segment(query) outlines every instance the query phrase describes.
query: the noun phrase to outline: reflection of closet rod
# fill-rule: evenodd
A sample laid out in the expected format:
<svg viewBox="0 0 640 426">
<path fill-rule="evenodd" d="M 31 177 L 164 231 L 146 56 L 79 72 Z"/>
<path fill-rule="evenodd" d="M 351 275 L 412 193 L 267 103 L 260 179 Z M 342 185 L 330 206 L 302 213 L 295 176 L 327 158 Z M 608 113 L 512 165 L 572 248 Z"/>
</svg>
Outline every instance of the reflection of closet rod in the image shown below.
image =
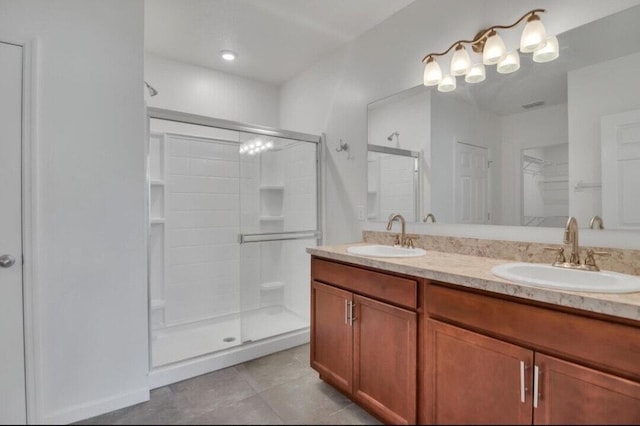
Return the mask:
<svg viewBox="0 0 640 426">
<path fill-rule="evenodd" d="M 543 165 L 549 165 L 552 163 L 551 162 L 535 157 L 528 155 L 525 154 L 523 157 L 523 160 L 531 163 Z"/>
<path fill-rule="evenodd" d="M 418 158 L 420 157 L 420 153 L 418 152 L 397 148 L 390 147 L 371 144 L 367 144 L 367 150 L 371 152 L 377 152 L 381 153 L 397 155 L 409 157 Z"/>
<path fill-rule="evenodd" d="M 577 193 L 585 189 L 599 189 L 602 187 L 601 183 L 585 183 L 581 180 L 575 185 L 574 189 Z"/>
</svg>

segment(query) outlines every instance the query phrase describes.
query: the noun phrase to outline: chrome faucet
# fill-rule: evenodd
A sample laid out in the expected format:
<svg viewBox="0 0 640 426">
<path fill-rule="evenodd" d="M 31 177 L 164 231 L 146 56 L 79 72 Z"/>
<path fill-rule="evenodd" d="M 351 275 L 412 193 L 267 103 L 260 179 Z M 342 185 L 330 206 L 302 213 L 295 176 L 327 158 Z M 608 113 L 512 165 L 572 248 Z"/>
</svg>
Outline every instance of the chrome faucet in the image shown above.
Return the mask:
<svg viewBox="0 0 640 426">
<path fill-rule="evenodd" d="M 571 244 L 571 253 L 569 259 L 569 264 L 579 265 L 580 263 L 579 253 L 578 234 L 578 226 L 577 221 L 574 216 L 570 216 L 567 222 L 564 233 L 564 244 Z"/>
<path fill-rule="evenodd" d="M 401 233 L 400 238 L 396 242 L 403 247 L 407 245 L 405 229 L 405 221 L 404 217 L 400 214 L 396 214 L 392 213 L 389 217 L 389 219 L 386 227 L 387 231 L 391 230 L 393 222 L 397 220 L 401 225 Z"/>
<path fill-rule="evenodd" d="M 604 224 L 602 219 L 600 216 L 594 215 L 591 219 L 589 223 L 590 229 L 594 229 L 594 225 L 595 225 L 597 221 L 598 224 L 598 229 L 604 229 Z"/>
<path fill-rule="evenodd" d="M 436 221 L 435 216 L 431 213 L 429 213 L 423 218 L 423 222 L 426 223 L 427 223 L 430 218 L 433 223 L 437 222 Z"/>
</svg>

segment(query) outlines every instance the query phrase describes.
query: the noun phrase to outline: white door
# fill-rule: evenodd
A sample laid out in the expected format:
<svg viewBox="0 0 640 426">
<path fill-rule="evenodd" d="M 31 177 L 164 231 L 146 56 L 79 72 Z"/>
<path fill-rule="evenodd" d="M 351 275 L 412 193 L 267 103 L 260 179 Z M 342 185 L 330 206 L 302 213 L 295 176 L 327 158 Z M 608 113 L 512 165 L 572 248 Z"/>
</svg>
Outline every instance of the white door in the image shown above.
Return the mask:
<svg viewBox="0 0 640 426">
<path fill-rule="evenodd" d="M 22 47 L 0 42 L 0 424 L 26 424 L 23 312 L 21 196 L 21 154 L 22 84 Z"/>
<path fill-rule="evenodd" d="M 637 187 L 640 182 L 640 109 L 601 117 L 601 130 L 602 202 L 604 226 L 608 229 L 640 229 L 640 192 Z"/>
<path fill-rule="evenodd" d="M 489 223 L 488 194 L 488 149 L 483 147 L 458 142 L 456 143 L 455 166 L 455 207 L 456 223 L 473 224 L 482 224 Z"/>
</svg>

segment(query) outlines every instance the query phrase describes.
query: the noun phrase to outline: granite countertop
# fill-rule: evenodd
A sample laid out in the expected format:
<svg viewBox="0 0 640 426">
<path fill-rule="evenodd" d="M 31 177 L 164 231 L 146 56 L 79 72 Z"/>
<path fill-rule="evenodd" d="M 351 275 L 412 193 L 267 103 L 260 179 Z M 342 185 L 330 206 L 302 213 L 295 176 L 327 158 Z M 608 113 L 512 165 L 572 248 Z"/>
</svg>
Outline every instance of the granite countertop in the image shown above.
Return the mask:
<svg viewBox="0 0 640 426">
<path fill-rule="evenodd" d="M 516 283 L 497 277 L 491 273 L 491 268 L 497 265 L 514 262 L 510 260 L 498 259 L 427 250 L 426 254 L 420 257 L 388 258 L 360 256 L 347 253 L 346 249 L 351 246 L 369 244 L 360 242 L 356 243 L 307 248 L 307 252 L 311 255 L 373 268 L 455 284 L 465 287 L 483 290 L 515 297 L 549 303 L 629 319 L 640 321 L 640 292 L 619 294 L 577 292 L 542 288 Z"/>
</svg>

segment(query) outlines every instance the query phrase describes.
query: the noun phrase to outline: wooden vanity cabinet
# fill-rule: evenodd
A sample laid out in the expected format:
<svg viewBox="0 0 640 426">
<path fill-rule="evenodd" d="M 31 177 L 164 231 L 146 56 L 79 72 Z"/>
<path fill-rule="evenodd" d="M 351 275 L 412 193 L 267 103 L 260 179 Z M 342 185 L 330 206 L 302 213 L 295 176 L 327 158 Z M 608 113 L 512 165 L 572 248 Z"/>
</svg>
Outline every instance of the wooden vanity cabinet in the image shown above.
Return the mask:
<svg viewBox="0 0 640 426">
<path fill-rule="evenodd" d="M 552 309 L 427 283 L 424 294 L 426 311 L 423 379 L 424 399 L 421 403 L 420 423 L 443 424 L 640 424 L 640 328 L 632 324 L 618 323 L 578 313 Z"/>
<path fill-rule="evenodd" d="M 396 424 L 412 424 L 416 422 L 417 348 L 417 336 L 418 280 L 312 257 L 311 308 L 311 366 L 319 373 L 321 378 L 339 389 L 363 407 L 387 423 Z"/>
</svg>

